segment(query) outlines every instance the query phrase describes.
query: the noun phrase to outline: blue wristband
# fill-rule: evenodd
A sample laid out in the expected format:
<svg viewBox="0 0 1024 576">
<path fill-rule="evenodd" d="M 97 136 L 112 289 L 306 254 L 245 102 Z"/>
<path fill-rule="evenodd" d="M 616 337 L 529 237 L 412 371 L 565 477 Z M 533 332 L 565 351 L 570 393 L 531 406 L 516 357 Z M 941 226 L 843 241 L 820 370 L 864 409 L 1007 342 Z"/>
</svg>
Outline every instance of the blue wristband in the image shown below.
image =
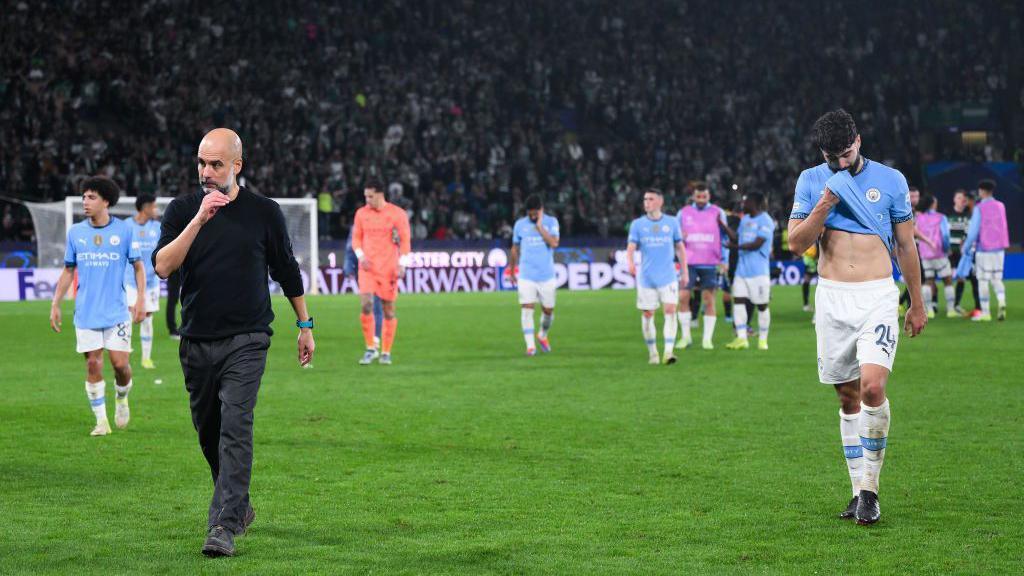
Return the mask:
<svg viewBox="0 0 1024 576">
<path fill-rule="evenodd" d="M 313 317 L 311 317 L 306 321 L 296 321 L 296 326 L 301 329 L 302 328 L 314 329 Z"/>
</svg>

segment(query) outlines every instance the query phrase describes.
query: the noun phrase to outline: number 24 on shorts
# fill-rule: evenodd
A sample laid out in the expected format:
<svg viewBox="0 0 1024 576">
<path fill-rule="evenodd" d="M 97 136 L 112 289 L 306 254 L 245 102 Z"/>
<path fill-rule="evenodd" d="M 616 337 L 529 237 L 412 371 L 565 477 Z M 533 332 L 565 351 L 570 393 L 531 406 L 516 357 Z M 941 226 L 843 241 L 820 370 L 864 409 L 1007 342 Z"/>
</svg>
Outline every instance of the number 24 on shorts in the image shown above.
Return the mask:
<svg viewBox="0 0 1024 576">
<path fill-rule="evenodd" d="M 879 336 L 875 343 L 885 352 L 887 356 L 891 356 L 894 347 L 898 340 L 893 336 L 891 327 L 884 324 L 880 324 L 875 327 L 874 332 Z"/>
</svg>

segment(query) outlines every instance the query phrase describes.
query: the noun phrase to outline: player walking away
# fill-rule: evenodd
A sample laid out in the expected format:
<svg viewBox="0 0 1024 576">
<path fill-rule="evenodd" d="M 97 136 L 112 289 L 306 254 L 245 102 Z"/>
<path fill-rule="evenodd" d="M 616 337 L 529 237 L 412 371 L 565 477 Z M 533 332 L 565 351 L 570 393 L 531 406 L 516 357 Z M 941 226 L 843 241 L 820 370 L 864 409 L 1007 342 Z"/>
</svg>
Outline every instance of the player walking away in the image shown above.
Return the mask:
<svg viewBox="0 0 1024 576">
<path fill-rule="evenodd" d="M 826 162 L 802 172 L 798 179 L 789 224 L 791 247 L 801 252 L 820 240 L 819 282 L 815 297 L 819 381 L 834 386 L 840 403 L 840 430 L 854 496 L 839 517 L 854 518 L 861 524 L 872 524 L 880 518 L 878 483 L 886 446 L 891 416 L 885 390 L 898 344 L 898 290 L 893 280 L 891 257 L 893 249 L 910 289 L 911 304 L 903 324 L 910 338 L 920 333 L 928 321 L 920 294 L 918 259 L 908 187 L 903 174 L 860 155 L 861 140 L 852 117 L 841 109 L 824 114 L 814 124 L 813 137 Z"/>
<path fill-rule="evenodd" d="M 991 321 L 989 292 L 989 282 L 995 290 L 999 309 L 998 318 L 1002 322 L 1006 317 L 1006 304 L 1005 287 L 1003 281 L 1004 255 L 1009 242 L 1005 205 L 993 197 L 996 186 L 994 180 L 983 180 L 978 184 L 979 200 L 972 213 L 967 236 L 963 244 L 963 254 L 967 256 L 973 253 L 978 278 L 981 315 L 971 318 L 976 321 Z M 957 272 L 957 278 L 966 277 L 969 271 L 970 259 L 965 257 L 960 263 Z"/>
<path fill-rule="evenodd" d="M 704 312 L 704 323 L 702 348 L 708 350 L 713 349 L 713 334 L 717 318 L 715 306 L 715 292 L 718 282 L 718 269 L 723 261 L 723 247 L 720 228 L 726 226 L 726 215 L 717 205 L 710 203 L 710 192 L 706 183 L 698 182 L 695 187 L 692 204 L 686 206 L 677 214 L 686 249 L 689 283 L 680 285 L 678 320 L 683 333 L 675 348 L 687 348 L 692 343 L 691 332 L 691 291 L 700 291 Z"/>
<path fill-rule="evenodd" d="M 153 342 L 153 313 L 159 311 L 160 283 L 151 261 L 151 255 L 157 244 L 160 234 L 160 227 L 156 199 L 153 195 L 141 194 L 135 200 L 137 215 L 123 219 L 131 231 L 133 247 L 139 250 L 146 277 L 145 285 L 144 306 L 145 315 L 140 325 L 141 365 L 144 369 L 156 368 L 151 358 Z M 125 290 L 130 313 L 135 316 L 135 303 L 138 293 L 133 270 L 126 270 L 125 279 Z"/>
<path fill-rule="evenodd" d="M 770 258 L 775 222 L 765 210 L 765 200 L 762 194 L 750 193 L 743 199 L 744 215 L 740 222 L 738 231 L 724 228 L 730 239 L 729 249 L 739 251 L 738 264 L 732 290 L 736 339 L 726 345 L 729 350 L 749 349 L 747 324 L 748 320 L 746 304 L 750 302 L 758 309 L 758 350 L 767 350 L 770 321 L 770 311 L 768 305 L 770 298 Z"/>
<path fill-rule="evenodd" d="M 928 241 L 920 243 L 919 248 L 925 279 L 922 285 L 922 298 L 927 309 L 928 318 L 934 318 L 938 306 L 932 301 L 932 294 L 937 291 L 936 278 L 943 278 L 947 317 L 959 317 L 955 309 L 955 291 L 952 280 L 952 270 L 948 255 L 950 244 L 950 229 L 946 216 L 937 211 L 938 199 L 929 194 L 924 194 L 920 201 L 916 225 L 919 231 Z"/>
<path fill-rule="evenodd" d="M 539 195 L 533 194 L 526 198 L 525 205 L 528 215 L 516 221 L 513 231 L 513 242 L 509 266 L 513 283 L 517 286 L 519 302 L 521 306 L 521 326 L 526 346 L 527 357 L 537 354 L 534 339 L 535 304 L 539 301 L 542 309 L 541 329 L 537 336 L 537 343 L 544 352 L 551 352 L 548 336 L 553 320 L 556 296 L 556 283 L 554 267 L 554 251 L 559 245 L 559 223 L 555 217 L 544 214 L 543 202 Z"/>
<path fill-rule="evenodd" d="M 361 322 L 366 348 L 360 364 L 367 365 L 378 358 L 378 352 L 374 345 L 374 327 L 373 296 L 380 296 L 384 316 L 379 363 L 385 365 L 392 364 L 391 351 L 397 328 L 395 309 L 399 279 L 404 276 L 408 255 L 411 250 L 410 226 L 406 212 L 398 206 L 387 202 L 383 182 L 371 181 L 364 186 L 366 204 L 356 212 L 353 228 L 352 246 L 359 262 L 359 287 L 361 303 Z"/>
<path fill-rule="evenodd" d="M 664 202 L 662 191 L 650 187 L 645 193 L 643 199 L 645 215 L 631 222 L 628 236 L 627 259 L 630 274 L 636 278 L 637 288 L 637 308 L 642 311 L 642 331 L 648 350 L 650 364 L 660 364 L 654 315 L 660 304 L 664 313 L 663 335 L 665 364 L 673 364 L 677 361 L 673 351 L 677 331 L 676 305 L 678 301 L 678 285 L 689 283 L 686 254 L 678 219 L 668 217 L 661 212 Z M 641 258 L 639 274 L 636 267 L 635 254 L 639 247 Z M 681 268 L 678 280 L 674 264 L 674 257 L 678 258 Z"/>
<path fill-rule="evenodd" d="M 74 269 L 78 269 L 78 286 L 75 302 L 74 324 L 76 329 L 77 351 L 85 356 L 87 372 L 85 387 L 96 421 L 91 436 L 103 436 L 111 433 L 106 411 L 105 394 L 106 383 L 103 378 L 103 351 L 105 348 L 116 375 L 115 424 L 122 429 L 128 425 L 130 416 L 128 396 L 132 386 L 132 373 L 129 361 L 132 323 L 141 321 L 144 311 L 145 270 L 137 247 L 133 245 L 131 229 L 121 220 L 110 216 L 109 208 L 117 204 L 120 193 L 118 186 L 109 178 L 92 176 L 81 183 L 83 207 L 87 220 L 74 224 L 68 231 L 64 268 L 58 281 L 51 305 L 50 324 L 53 331 L 61 332 L 62 318 L 60 303 L 73 281 Z M 135 282 L 144 290 L 137 293 L 132 316 L 125 304 L 124 276 L 129 266 L 133 270 Z"/>
<path fill-rule="evenodd" d="M 358 259 L 352 247 L 352 229 L 350 229 L 345 246 L 344 275 L 350 277 L 355 277 L 358 282 Z M 381 298 L 375 294 L 373 298 L 374 332 L 374 350 L 379 349 L 381 339 L 382 327 L 384 316 Z"/>
<path fill-rule="evenodd" d="M 958 189 L 955 193 L 953 199 L 953 212 L 948 217 L 950 232 L 950 255 L 951 267 L 956 270 L 962 258 L 962 245 L 968 230 L 972 209 L 971 205 L 973 201 L 965 189 Z M 964 290 L 964 278 L 957 278 L 955 288 L 955 304 L 954 309 L 959 316 L 966 316 L 967 314 L 961 306 L 961 302 Z M 977 280 L 973 268 L 969 277 L 976 308 L 979 301 Z"/>
</svg>

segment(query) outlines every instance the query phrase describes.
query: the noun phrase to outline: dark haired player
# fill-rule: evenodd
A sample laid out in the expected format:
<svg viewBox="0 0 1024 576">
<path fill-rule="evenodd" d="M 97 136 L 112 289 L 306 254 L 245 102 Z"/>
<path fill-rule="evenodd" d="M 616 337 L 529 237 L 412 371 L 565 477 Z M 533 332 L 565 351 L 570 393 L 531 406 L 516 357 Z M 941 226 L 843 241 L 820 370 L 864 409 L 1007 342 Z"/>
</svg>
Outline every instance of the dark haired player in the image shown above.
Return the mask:
<svg viewBox="0 0 1024 576">
<path fill-rule="evenodd" d="M 540 302 L 542 311 L 541 328 L 535 339 L 543 352 L 551 352 L 548 336 L 552 323 L 555 305 L 556 283 L 554 268 L 554 251 L 559 243 L 559 224 L 556 218 L 544 213 L 543 201 L 539 195 L 533 194 L 526 198 L 525 204 L 527 215 L 516 221 L 513 231 L 513 242 L 509 266 L 511 280 L 517 286 L 518 298 L 521 308 L 521 326 L 526 346 L 526 354 L 531 357 L 537 353 L 534 338 L 535 303 Z"/>
<path fill-rule="evenodd" d="M 993 197 L 996 186 L 995 181 L 987 179 L 978 182 L 979 200 L 973 209 L 968 231 L 962 246 L 964 256 L 973 254 L 973 260 L 979 287 L 981 315 L 971 317 L 975 321 L 991 321 L 989 290 L 989 283 L 994 288 L 999 309 L 997 318 L 1001 321 L 1006 319 L 1006 307 L 1005 286 L 1003 282 L 1004 254 L 1009 245 L 1008 226 L 1005 205 Z M 957 272 L 957 278 L 963 278 L 968 275 L 971 268 L 971 260 L 961 260 Z"/>
<path fill-rule="evenodd" d="M 129 424 L 128 394 L 132 386 L 132 373 L 129 361 L 132 321 L 139 322 L 144 314 L 145 271 L 137 247 L 133 246 L 131 230 L 125 222 L 110 215 L 109 208 L 115 206 L 120 195 L 119 187 L 110 178 L 92 177 L 84 180 L 81 185 L 84 212 L 88 219 L 72 225 L 68 232 L 64 268 L 58 281 L 51 304 L 50 321 L 52 329 L 59 333 L 62 325 L 60 303 L 73 281 L 74 271 L 78 270 L 78 288 L 75 298 L 74 322 L 76 330 L 77 352 L 85 356 L 87 371 L 85 389 L 97 422 L 91 436 L 103 436 L 111 433 L 106 411 L 102 350 L 106 349 L 115 373 L 115 424 L 121 429 Z M 125 301 L 124 275 L 129 266 L 133 269 L 135 281 L 139 287 L 134 304 L 134 315 L 130 316 Z"/>
<path fill-rule="evenodd" d="M 160 223 L 157 219 L 158 211 L 155 196 L 148 194 L 140 194 L 135 200 L 137 215 L 123 219 L 131 231 L 133 247 L 139 250 L 146 275 L 144 301 L 145 305 L 144 309 L 145 315 L 140 324 L 141 366 L 145 369 L 156 368 L 151 358 L 153 341 L 153 313 L 159 311 L 160 284 L 151 261 L 151 256 L 160 237 Z M 133 316 L 138 293 L 133 271 L 126 270 L 125 287 L 129 309 Z"/>
<path fill-rule="evenodd" d="M 757 308 L 759 338 L 758 350 L 768 350 L 768 337 L 770 322 L 770 312 L 768 306 L 770 298 L 770 259 L 775 223 L 764 209 L 765 197 L 758 193 L 750 193 L 743 198 L 743 216 L 736 231 L 722 227 L 731 240 L 727 248 L 738 252 L 738 264 L 732 284 L 732 297 L 734 301 L 734 317 L 736 338 L 726 346 L 727 350 L 749 349 L 747 304 L 751 304 Z"/>
<path fill-rule="evenodd" d="M 819 381 L 835 386 L 840 404 L 840 430 L 854 494 L 841 518 L 855 518 L 859 524 L 871 524 L 879 520 L 878 482 L 886 447 L 890 418 L 886 387 L 893 364 L 899 334 L 898 291 L 893 280 L 892 253 L 897 258 L 909 288 L 911 303 L 903 327 L 911 338 L 920 333 L 928 322 L 920 291 L 920 273 L 908 187 L 905 177 L 898 171 L 861 156 L 861 139 L 853 119 L 845 110 L 839 109 L 822 115 L 813 126 L 813 140 L 826 162 L 800 173 L 789 223 L 789 240 L 793 252 L 803 252 L 815 242 L 820 241 L 819 282 L 815 297 Z"/>
<path fill-rule="evenodd" d="M 396 334 L 398 321 L 395 310 L 399 279 L 404 277 L 408 256 L 411 249 L 411 235 L 408 217 L 405 211 L 396 205 L 387 202 L 384 184 L 378 181 L 371 181 L 364 186 L 365 205 L 357 211 L 354 220 L 352 236 L 352 247 L 359 261 L 359 274 L 358 278 L 361 303 L 361 323 L 366 350 L 360 361 L 360 365 L 367 365 L 379 357 L 379 364 L 388 365 L 392 363 L 391 350 Z M 379 356 L 374 344 L 375 324 L 373 309 L 374 295 L 380 297 L 384 315 Z"/>
</svg>

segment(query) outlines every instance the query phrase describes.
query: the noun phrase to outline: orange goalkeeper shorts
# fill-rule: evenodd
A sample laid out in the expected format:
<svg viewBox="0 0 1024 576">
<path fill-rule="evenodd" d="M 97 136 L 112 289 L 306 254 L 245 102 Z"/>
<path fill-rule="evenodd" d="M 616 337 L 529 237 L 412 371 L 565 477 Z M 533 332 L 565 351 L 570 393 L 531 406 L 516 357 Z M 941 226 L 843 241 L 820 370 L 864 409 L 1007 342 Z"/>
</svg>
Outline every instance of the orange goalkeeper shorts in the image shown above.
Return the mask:
<svg viewBox="0 0 1024 576">
<path fill-rule="evenodd" d="M 398 278 L 394 275 L 385 275 L 361 269 L 358 270 L 358 279 L 359 293 L 364 294 L 371 293 L 386 301 L 394 301 L 398 293 Z"/>
</svg>

